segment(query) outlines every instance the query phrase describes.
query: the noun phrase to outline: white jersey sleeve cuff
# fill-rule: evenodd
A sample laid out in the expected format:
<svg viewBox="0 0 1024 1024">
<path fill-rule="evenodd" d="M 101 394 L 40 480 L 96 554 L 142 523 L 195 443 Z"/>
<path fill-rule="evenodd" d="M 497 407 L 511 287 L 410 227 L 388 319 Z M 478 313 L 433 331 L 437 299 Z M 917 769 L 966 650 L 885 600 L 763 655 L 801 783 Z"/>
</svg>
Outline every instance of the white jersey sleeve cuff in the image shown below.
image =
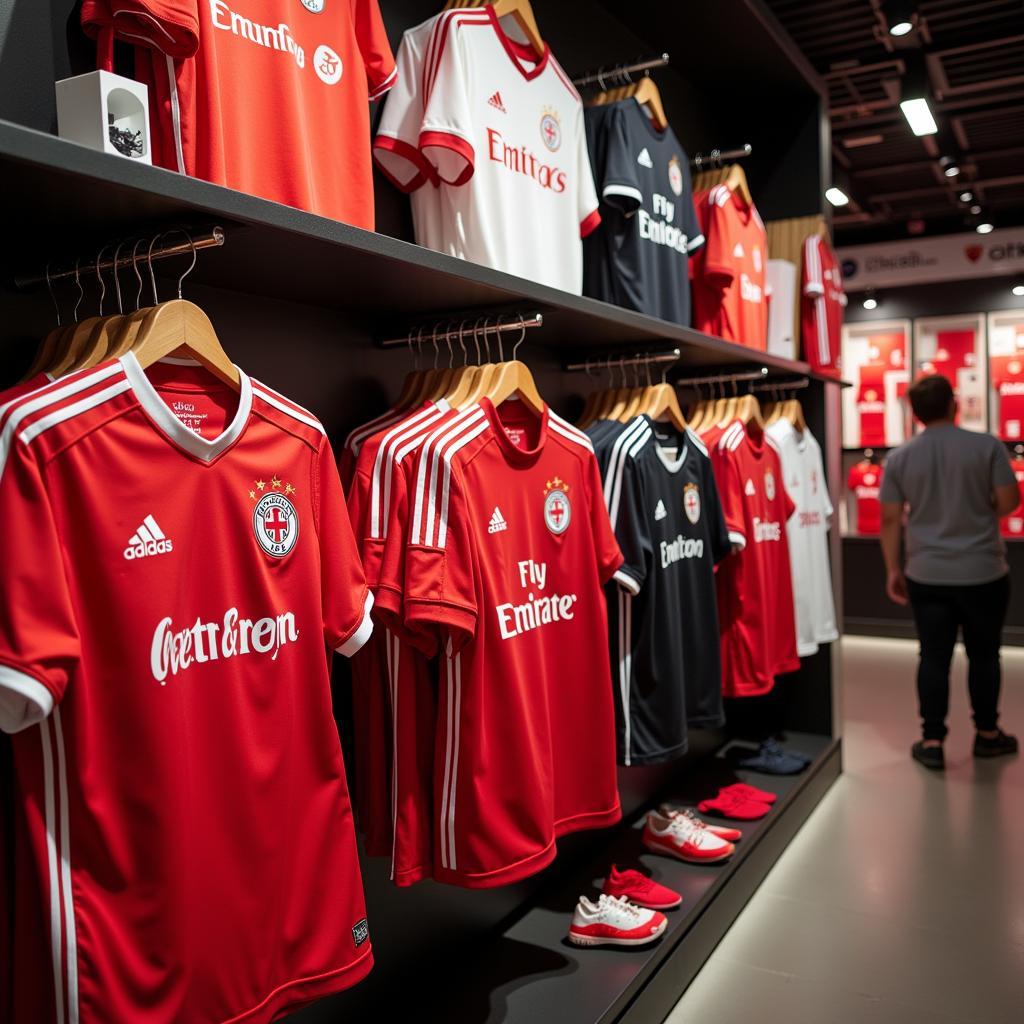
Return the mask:
<svg viewBox="0 0 1024 1024">
<path fill-rule="evenodd" d="M 807 283 L 804 288 L 804 294 L 808 296 L 816 296 L 824 294 L 824 288 L 823 284 L 817 283 Z"/>
<path fill-rule="evenodd" d="M 728 534 L 729 540 L 732 545 L 740 549 L 746 548 L 746 538 L 741 532 L 729 530 Z"/>
<path fill-rule="evenodd" d="M 634 596 L 636 596 L 640 593 L 641 587 L 639 583 L 623 570 L 619 569 L 613 575 L 613 579 L 624 589 Z"/>
<path fill-rule="evenodd" d="M 53 696 L 45 686 L 33 677 L 9 667 L 0 665 L 0 730 L 10 734 L 19 732 L 43 721 L 50 715 L 54 706 Z"/>
<path fill-rule="evenodd" d="M 704 234 L 699 234 L 687 242 L 687 252 L 690 253 L 694 252 L 704 244 L 706 240 Z"/>
<path fill-rule="evenodd" d="M 368 592 L 364 607 L 364 614 L 360 625 L 347 641 L 336 649 L 337 653 L 347 657 L 351 657 L 358 652 L 369 639 L 373 631 L 373 622 L 371 616 L 371 611 L 374 601 L 373 594 Z"/>
</svg>

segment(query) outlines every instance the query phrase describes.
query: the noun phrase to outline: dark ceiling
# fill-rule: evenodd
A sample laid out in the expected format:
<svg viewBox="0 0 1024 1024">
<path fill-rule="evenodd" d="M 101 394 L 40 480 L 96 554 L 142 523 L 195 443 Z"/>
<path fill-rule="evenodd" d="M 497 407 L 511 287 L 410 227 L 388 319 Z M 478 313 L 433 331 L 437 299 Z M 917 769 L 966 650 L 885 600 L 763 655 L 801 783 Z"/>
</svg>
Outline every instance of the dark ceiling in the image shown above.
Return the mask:
<svg viewBox="0 0 1024 1024">
<path fill-rule="evenodd" d="M 1024 0 L 920 0 L 915 31 L 901 38 L 889 36 L 883 0 L 766 0 L 770 8 L 828 84 L 835 180 L 851 197 L 851 204 L 833 211 L 837 240 L 843 244 L 963 230 L 983 219 L 999 227 L 1024 224 Z M 899 107 L 901 80 L 922 58 L 927 72 L 931 108 L 939 127 L 938 135 L 914 137 Z M 945 178 L 939 158 L 952 155 L 961 169 L 959 177 Z M 969 190 L 982 211 L 974 216 L 959 196 Z"/>
</svg>

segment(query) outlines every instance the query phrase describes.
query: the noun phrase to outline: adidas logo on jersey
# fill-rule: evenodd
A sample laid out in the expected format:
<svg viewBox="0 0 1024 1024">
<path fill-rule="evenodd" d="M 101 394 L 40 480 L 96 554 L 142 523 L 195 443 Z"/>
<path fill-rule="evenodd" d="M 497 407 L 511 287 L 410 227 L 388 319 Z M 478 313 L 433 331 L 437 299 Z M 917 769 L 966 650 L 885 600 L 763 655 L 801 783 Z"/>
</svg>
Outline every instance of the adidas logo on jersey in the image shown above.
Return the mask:
<svg viewBox="0 0 1024 1024">
<path fill-rule="evenodd" d="M 501 112 L 507 114 L 507 110 L 502 101 L 500 91 L 496 91 L 489 99 L 488 104 Z"/>
<path fill-rule="evenodd" d="M 744 490 L 745 495 L 750 496 L 754 496 L 756 493 L 756 489 L 754 484 L 752 480 L 748 478 Z"/>
<path fill-rule="evenodd" d="M 503 517 L 499 507 L 496 506 L 489 522 L 488 527 L 488 533 L 493 534 L 504 531 L 508 529 L 507 521 Z"/>
<path fill-rule="evenodd" d="M 654 520 L 659 521 L 665 519 L 667 516 L 667 510 L 663 501 L 659 499 L 654 514 Z"/>
<path fill-rule="evenodd" d="M 130 539 L 123 553 L 125 559 L 132 560 L 149 556 L 170 553 L 173 548 L 172 541 L 165 535 L 156 522 L 152 515 L 147 515 L 140 526 Z"/>
<path fill-rule="evenodd" d="M 638 156 L 637 160 L 638 164 L 648 168 L 653 168 L 654 164 L 647 148 L 644 148 Z"/>
<path fill-rule="evenodd" d="M 743 258 L 745 254 L 743 247 L 741 243 L 737 242 L 734 248 L 733 253 L 733 258 Z"/>
</svg>

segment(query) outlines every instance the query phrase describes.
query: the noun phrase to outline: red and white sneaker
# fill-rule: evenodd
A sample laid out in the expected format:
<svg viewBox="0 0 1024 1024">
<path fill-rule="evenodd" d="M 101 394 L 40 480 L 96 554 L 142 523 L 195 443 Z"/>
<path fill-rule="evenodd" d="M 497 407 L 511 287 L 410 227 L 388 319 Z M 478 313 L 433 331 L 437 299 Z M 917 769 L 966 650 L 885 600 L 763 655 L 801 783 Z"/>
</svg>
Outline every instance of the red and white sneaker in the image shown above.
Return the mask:
<svg viewBox="0 0 1024 1024">
<path fill-rule="evenodd" d="M 736 783 L 719 789 L 719 796 L 731 794 L 736 794 L 755 801 L 771 805 L 775 803 L 778 795 L 770 791 L 763 790 L 746 783 Z"/>
<path fill-rule="evenodd" d="M 659 812 L 666 817 L 671 817 L 677 815 L 682 815 L 689 818 L 697 827 L 703 828 L 719 838 L 731 842 L 735 842 L 741 839 L 743 834 L 741 830 L 736 828 L 711 824 L 700 819 L 692 809 L 673 806 L 664 802 L 659 808 Z"/>
<path fill-rule="evenodd" d="M 656 882 L 647 876 L 636 870 L 619 871 L 616 866 L 612 865 L 603 887 L 603 892 L 612 897 L 624 897 L 636 905 L 654 910 L 669 910 L 680 906 L 682 902 L 681 894 Z"/>
<path fill-rule="evenodd" d="M 709 830 L 697 826 L 685 815 L 666 816 L 653 811 L 648 814 L 643 835 L 643 843 L 650 851 L 675 857 L 681 860 L 694 863 L 714 863 L 726 860 L 734 853 L 735 848 L 733 844 L 714 835 Z"/>
<path fill-rule="evenodd" d="M 580 898 L 574 913 L 568 936 L 570 943 L 581 946 L 600 946 L 604 945 L 639 946 L 651 943 L 661 936 L 667 925 L 667 920 L 663 913 L 634 905 L 623 897 L 618 898 L 602 894 L 596 903 L 584 896 Z"/>
</svg>

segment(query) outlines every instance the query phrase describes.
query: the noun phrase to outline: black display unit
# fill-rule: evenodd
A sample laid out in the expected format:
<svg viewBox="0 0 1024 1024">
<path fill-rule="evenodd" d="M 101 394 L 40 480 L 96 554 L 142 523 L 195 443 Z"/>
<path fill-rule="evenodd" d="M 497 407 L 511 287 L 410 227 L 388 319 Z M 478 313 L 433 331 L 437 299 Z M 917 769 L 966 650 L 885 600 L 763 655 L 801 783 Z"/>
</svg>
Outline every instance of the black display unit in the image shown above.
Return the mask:
<svg viewBox="0 0 1024 1024">
<path fill-rule="evenodd" d="M 563 373 L 562 366 L 580 356 L 680 348 L 672 376 L 765 368 L 778 379 L 811 376 L 805 363 L 770 357 L 685 328 L 439 255 L 413 245 L 407 200 L 377 178 L 377 233 L 367 232 L 225 189 L 90 151 L 54 138 L 53 80 L 89 69 L 93 54 L 76 32 L 74 0 L 17 0 L 0 8 L 0 177 L 8 242 L 0 256 L 3 309 L 0 387 L 19 378 L 55 315 L 47 289 L 17 290 L 13 279 L 91 253 L 112 239 L 152 234 L 173 225 L 224 227 L 227 245 L 202 253 L 184 293 L 207 309 L 229 353 L 251 373 L 317 413 L 336 445 L 352 426 L 378 413 L 394 398 L 410 361 L 402 350 L 383 350 L 378 342 L 440 317 L 514 311 L 542 313 L 545 321 L 520 350 L 553 408 L 572 417 L 589 385 L 584 375 Z M 382 862 L 364 858 L 365 888 L 377 966 L 365 983 L 297 1014 L 296 1021 L 311 1024 L 392 1012 L 399 997 L 421 1019 L 470 1024 L 504 1020 L 576 1022 L 661 1019 L 677 999 L 842 767 L 835 715 L 839 678 L 838 645 L 830 645 L 783 682 L 764 715 L 814 760 L 805 774 L 786 780 L 756 778 L 737 771 L 736 758 L 757 736 L 717 730 L 694 735 L 689 755 L 668 766 L 619 770 L 625 823 L 613 829 L 567 837 L 553 866 L 530 880 L 497 890 L 468 892 L 428 883 L 396 891 Z M 747 173 L 764 219 L 822 213 L 830 153 L 824 87 L 760 0 L 728 0 L 711 5 L 538 2 L 534 5 L 545 36 L 569 73 L 669 49 L 674 62 L 657 77 L 673 127 L 691 152 L 751 142 Z M 645 861 L 686 895 L 664 940 L 650 950 L 617 954 L 572 948 L 563 941 L 573 903 L 615 859 L 641 859 L 636 823 L 662 798 L 693 801 L 742 776 L 780 792 L 779 804 L 764 821 L 749 829 L 734 860 L 715 871 L 652 858 Z M 801 396 L 810 426 L 821 442 L 834 503 L 841 483 L 838 385 L 814 377 Z M 392 42 L 440 7 L 423 0 L 380 0 Z M 838 537 L 832 537 L 836 591 L 841 589 Z M 168 260 L 161 295 L 181 271 Z M 66 312 L 70 291 L 57 293 Z"/>
</svg>

